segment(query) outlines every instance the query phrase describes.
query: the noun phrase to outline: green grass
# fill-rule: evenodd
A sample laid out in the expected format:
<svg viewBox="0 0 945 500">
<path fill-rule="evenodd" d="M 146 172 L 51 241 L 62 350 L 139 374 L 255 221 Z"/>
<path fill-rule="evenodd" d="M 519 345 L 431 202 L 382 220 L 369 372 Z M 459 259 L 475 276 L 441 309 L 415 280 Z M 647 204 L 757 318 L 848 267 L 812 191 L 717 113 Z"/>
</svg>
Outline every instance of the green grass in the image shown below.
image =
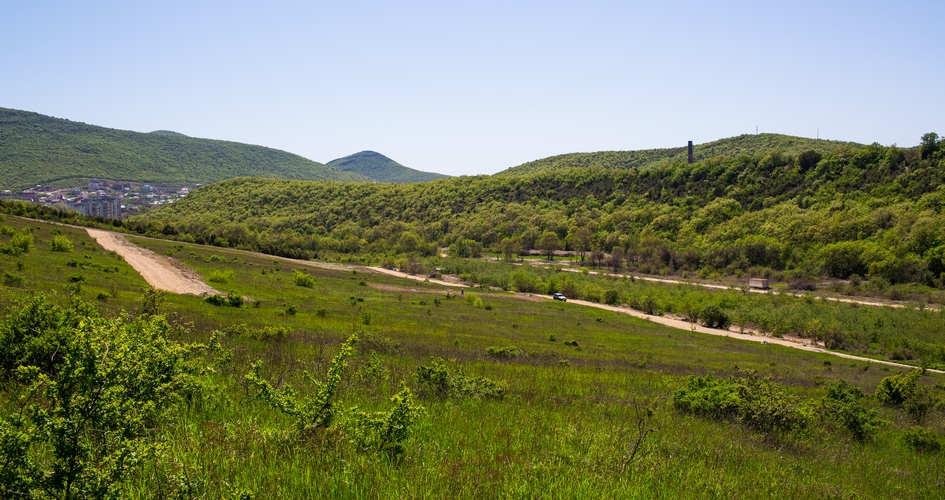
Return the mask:
<svg viewBox="0 0 945 500">
<path fill-rule="evenodd" d="M 679 331 L 623 315 L 557 302 L 531 302 L 507 293 L 476 290 L 485 307 L 476 308 L 461 297 L 447 298 L 446 287 L 382 275 L 320 268 L 236 251 L 154 240 L 130 238 L 159 254 L 172 254 L 205 275 L 233 272 L 226 286 L 256 301 L 240 308 L 214 306 L 197 297 L 168 295 L 162 309 L 183 329 L 182 340 L 207 340 L 211 329 L 231 332 L 222 341 L 233 357 L 210 377 L 217 389 L 178 414 L 159 433 L 167 446 L 167 459 L 139 469 L 122 494 L 127 497 L 227 497 L 251 491 L 261 498 L 532 498 L 691 498 L 800 497 L 917 498 L 940 497 L 945 489 L 941 476 L 945 454 L 913 452 L 901 439 L 914 422 L 896 409 L 878 408 L 888 422 L 874 442 L 860 444 L 842 431 L 816 424 L 808 433 L 769 437 L 734 424 L 711 421 L 679 413 L 671 407 L 670 396 L 689 374 L 733 374 L 735 364 L 774 378 L 802 400 L 820 400 L 825 383 L 843 379 L 871 394 L 882 378 L 902 370 L 785 348 Z M 426 412 L 399 459 L 357 450 L 336 430 L 299 438 L 290 419 L 249 397 L 243 379 L 252 361 L 263 360 L 262 376 L 274 383 L 290 383 L 303 392 L 314 390 L 300 375 L 305 369 L 323 375 L 342 341 L 355 331 L 392 342 L 364 342 L 346 370 L 336 407 L 383 411 L 402 380 L 413 386 L 416 367 L 438 357 L 470 374 L 508 382 L 505 399 L 423 399 Z M 42 246 L 54 227 L 38 224 L 36 247 L 26 256 L 30 287 L 63 288 L 69 273 L 43 273 L 39 261 L 71 255 L 47 251 Z M 142 286 L 124 271 L 128 266 L 104 252 L 87 251 L 98 264 L 113 259 L 120 268 L 121 290 L 101 308 L 132 307 L 136 298 L 131 289 Z M 626 447 L 636 439 L 638 416 L 648 408 L 654 413 L 642 422 L 651 430 L 634 461 L 625 464 Z M 385 379 L 358 376 L 371 361 L 371 346 L 390 376 Z M 264 340 L 250 332 L 270 325 L 288 328 L 289 337 Z M 940 437 L 945 433 L 942 411 L 936 409 L 924 424 Z M 317 280 L 312 288 L 296 286 L 292 271 L 303 269 Z M 493 346 L 519 348 L 519 356 L 497 359 L 486 352 Z M 0 286 L 4 310 L 23 289 Z M 89 270 L 82 294 L 87 299 L 99 277 Z M 15 259 L 0 254 L 1 269 L 15 269 Z M 943 386 L 943 376 L 922 377 L 923 384 Z M 82 251 L 82 234 L 64 231 Z M 296 314 L 286 314 L 286 305 L 295 306 Z"/>
</svg>

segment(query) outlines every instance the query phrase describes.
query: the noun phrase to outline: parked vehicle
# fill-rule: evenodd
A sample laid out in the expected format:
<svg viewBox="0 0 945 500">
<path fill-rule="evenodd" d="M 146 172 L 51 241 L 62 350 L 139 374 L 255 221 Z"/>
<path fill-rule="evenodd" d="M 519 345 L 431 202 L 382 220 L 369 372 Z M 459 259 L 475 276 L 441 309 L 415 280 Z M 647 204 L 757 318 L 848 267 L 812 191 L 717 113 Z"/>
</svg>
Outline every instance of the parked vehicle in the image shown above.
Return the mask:
<svg viewBox="0 0 945 500">
<path fill-rule="evenodd" d="M 551 295 L 554 300 L 563 301 L 567 302 L 567 297 L 565 296 L 561 293 L 555 293 Z"/>
<path fill-rule="evenodd" d="M 767 279 L 759 278 L 749 278 L 749 287 L 754 289 L 767 290 L 769 289 L 769 284 Z"/>
</svg>

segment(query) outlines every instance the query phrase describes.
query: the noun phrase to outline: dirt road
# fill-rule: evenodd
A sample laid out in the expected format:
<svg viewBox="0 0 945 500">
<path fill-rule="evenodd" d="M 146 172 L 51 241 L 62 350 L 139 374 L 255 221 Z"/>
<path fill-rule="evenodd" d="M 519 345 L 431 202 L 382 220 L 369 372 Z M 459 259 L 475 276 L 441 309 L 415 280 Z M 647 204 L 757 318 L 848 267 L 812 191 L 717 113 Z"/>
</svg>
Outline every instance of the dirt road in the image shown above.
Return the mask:
<svg viewBox="0 0 945 500">
<path fill-rule="evenodd" d="M 87 228 L 88 234 L 107 250 L 114 251 L 120 255 L 154 287 L 176 293 L 203 296 L 219 292 L 205 284 L 194 270 L 171 258 L 159 255 L 131 244 L 121 234 L 95 229 Z M 625 307 L 619 307 L 579 300 L 569 300 L 574 304 L 602 309 L 633 316 L 677 329 L 719 336 L 725 336 L 748 341 L 779 345 L 861 361 L 905 368 L 915 368 L 914 366 L 863 357 L 832 351 L 804 343 L 799 339 L 775 338 L 704 327 L 687 321 L 660 316 L 650 315 Z M 375 272 L 448 286 L 464 288 L 468 285 L 406 274 L 377 267 L 360 267 L 363 271 Z M 515 294 L 525 300 L 552 300 L 547 297 L 528 294 Z M 317 263 L 286 259 L 296 263 L 323 267 Z M 945 373 L 945 371 L 928 369 L 930 372 Z M 330 266 L 336 268 L 346 266 Z"/>
<path fill-rule="evenodd" d="M 661 316 L 651 315 L 626 307 L 611 306 L 587 301 L 569 299 L 569 303 L 606 310 L 629 315 L 681 330 L 718 336 L 723 336 L 753 342 L 786 346 L 812 352 L 817 352 L 854 360 L 904 368 L 915 369 L 915 366 L 863 357 L 829 350 L 806 343 L 803 339 L 795 338 L 779 338 L 735 332 L 728 330 L 709 328 L 682 320 Z M 371 267 L 365 269 L 424 282 L 426 278 L 392 271 L 384 269 Z M 515 297 L 527 300 L 553 300 L 548 296 L 516 293 Z M 466 286 L 447 282 L 431 280 L 429 281 L 450 286 Z M 942 370 L 927 369 L 927 371 L 941 374 L 945 374 Z"/>
<path fill-rule="evenodd" d="M 204 283 L 197 272 L 174 259 L 154 253 L 131 244 L 120 234 L 102 230 L 86 228 L 89 235 L 94 239 L 106 250 L 118 253 L 154 288 L 180 294 L 192 294 L 198 296 L 205 296 L 220 293 Z"/>
</svg>

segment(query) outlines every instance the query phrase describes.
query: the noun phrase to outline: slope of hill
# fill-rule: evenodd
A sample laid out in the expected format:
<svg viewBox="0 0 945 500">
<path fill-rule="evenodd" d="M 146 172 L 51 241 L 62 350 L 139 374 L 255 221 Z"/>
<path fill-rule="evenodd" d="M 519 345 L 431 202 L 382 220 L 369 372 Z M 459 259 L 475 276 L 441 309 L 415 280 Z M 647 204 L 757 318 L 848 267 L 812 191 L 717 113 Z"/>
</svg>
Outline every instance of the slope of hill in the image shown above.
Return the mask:
<svg viewBox="0 0 945 500">
<path fill-rule="evenodd" d="M 643 169 L 570 168 L 522 175 L 459 177 L 412 185 L 327 183 L 239 178 L 208 186 L 179 202 L 129 221 L 132 230 L 170 234 L 185 233 L 195 241 L 242 247 L 295 256 L 331 253 L 385 255 L 407 254 L 434 255 L 438 246 L 455 245 L 459 254 L 476 254 L 486 249 L 509 255 L 524 250 L 558 249 L 618 253 L 631 269 L 646 273 L 750 274 L 788 279 L 820 276 L 846 279 L 854 275 L 889 284 L 916 282 L 945 288 L 945 172 L 942 168 L 945 143 L 934 142 L 919 148 L 884 147 L 876 144 L 860 148 L 843 148 L 825 155 L 803 153 L 796 158 L 773 150 L 763 156 L 721 157 L 694 163 L 657 166 Z"/>
<path fill-rule="evenodd" d="M 442 174 L 424 172 L 406 167 L 383 155 L 372 151 L 363 151 L 358 153 L 330 161 L 326 165 L 339 170 L 361 174 L 378 182 L 401 183 L 408 183 L 425 182 L 448 177 Z"/>
<path fill-rule="evenodd" d="M 208 183 L 239 176 L 253 176 L 291 179 L 364 181 L 369 179 L 356 173 L 340 171 L 290 153 L 264 147 L 225 141 L 193 138 L 172 132 L 142 133 L 105 128 L 24 111 L 0 108 L 0 181 L 5 189 L 18 189 L 40 184 L 64 185 L 83 184 L 81 180 L 93 177 L 121 181 L 185 183 Z"/>
<path fill-rule="evenodd" d="M 682 147 L 631 151 L 609 151 L 586 153 L 572 153 L 554 156 L 529 162 L 506 170 L 498 174 L 527 174 L 541 171 L 571 168 L 596 168 L 612 169 L 641 168 L 687 162 L 687 146 Z M 855 143 L 812 139 L 778 134 L 758 134 L 733 137 L 694 146 L 694 159 L 698 161 L 722 156 L 733 158 L 744 156 L 754 157 L 759 154 L 763 155 L 776 150 L 788 156 L 796 156 L 806 151 L 815 151 L 821 154 L 829 153 L 842 148 L 862 148 L 863 145 Z"/>
</svg>

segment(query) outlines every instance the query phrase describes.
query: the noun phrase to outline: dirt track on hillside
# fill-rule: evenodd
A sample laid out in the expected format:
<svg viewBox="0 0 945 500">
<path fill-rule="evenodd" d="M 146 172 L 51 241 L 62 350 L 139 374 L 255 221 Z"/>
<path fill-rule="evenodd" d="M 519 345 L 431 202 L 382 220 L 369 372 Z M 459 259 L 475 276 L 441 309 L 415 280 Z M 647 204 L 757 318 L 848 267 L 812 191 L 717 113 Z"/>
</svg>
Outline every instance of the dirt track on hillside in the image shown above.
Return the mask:
<svg viewBox="0 0 945 500">
<path fill-rule="evenodd" d="M 94 239 L 106 250 L 116 252 L 144 278 L 154 288 L 180 294 L 192 294 L 198 296 L 205 296 L 220 293 L 211 287 L 204 283 L 197 272 L 176 260 L 133 245 L 120 234 L 102 230 L 86 228 L 89 235 Z"/>
<path fill-rule="evenodd" d="M 105 249 L 119 254 L 155 288 L 181 294 L 191 294 L 203 296 L 219 292 L 205 284 L 196 271 L 171 258 L 159 255 L 131 244 L 120 234 L 86 227 L 87 233 Z M 861 361 L 905 368 L 916 368 L 909 365 L 888 361 L 873 359 L 829 350 L 805 343 L 799 339 L 780 339 L 705 327 L 677 319 L 651 315 L 625 307 L 618 307 L 579 300 L 570 300 L 575 304 L 634 316 L 677 329 L 750 341 L 774 344 Z M 466 288 L 466 284 L 426 278 L 376 267 L 357 267 L 363 271 L 374 272 L 453 287 Z M 430 292 L 425 290 L 405 289 L 389 285 L 371 284 L 373 288 L 386 291 Z M 516 294 L 512 296 L 522 300 L 535 301 L 550 300 L 550 297 L 528 294 Z M 316 267 L 347 268 L 338 266 L 288 259 L 283 259 L 301 264 Z M 928 369 L 929 372 L 941 373 L 945 371 Z"/>
</svg>

